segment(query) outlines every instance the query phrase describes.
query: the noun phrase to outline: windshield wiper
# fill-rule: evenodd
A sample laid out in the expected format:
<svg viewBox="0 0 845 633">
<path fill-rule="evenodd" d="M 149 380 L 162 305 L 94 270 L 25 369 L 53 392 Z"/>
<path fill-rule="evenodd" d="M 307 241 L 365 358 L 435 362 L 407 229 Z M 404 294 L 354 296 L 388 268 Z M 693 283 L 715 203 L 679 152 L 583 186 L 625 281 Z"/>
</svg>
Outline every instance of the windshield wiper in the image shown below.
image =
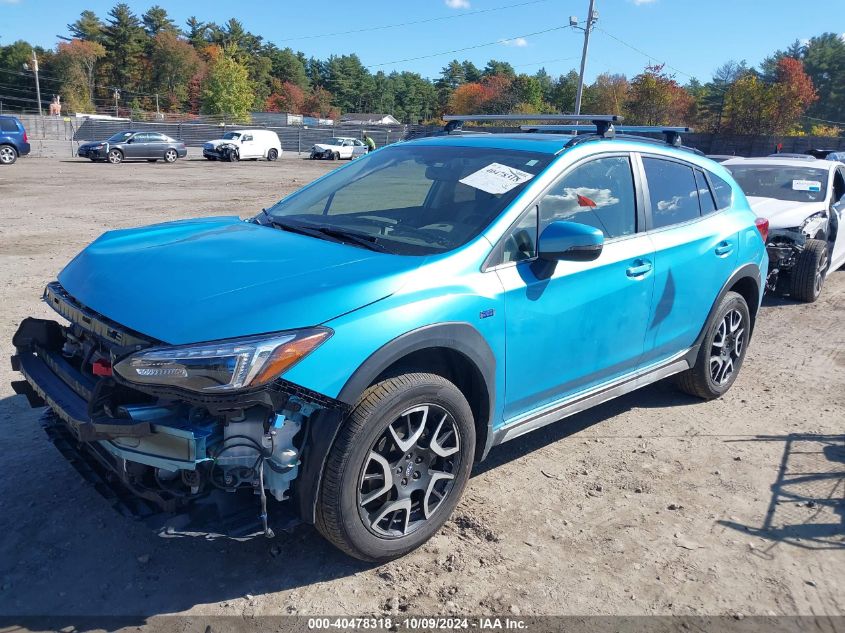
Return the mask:
<svg viewBox="0 0 845 633">
<path fill-rule="evenodd" d="M 378 252 L 389 252 L 384 246 L 376 241 L 376 238 L 338 228 L 312 225 L 307 226 L 297 223 L 288 223 L 282 222 L 268 214 L 266 210 L 262 210 L 271 226 L 279 229 L 322 239 L 328 238 L 339 243 L 351 243 Z"/>
<path fill-rule="evenodd" d="M 321 226 L 307 227 L 326 236 L 333 237 L 344 242 L 350 242 L 368 249 L 379 252 L 388 252 L 386 248 L 378 242 L 376 237 L 348 231 L 340 228 Z"/>
</svg>

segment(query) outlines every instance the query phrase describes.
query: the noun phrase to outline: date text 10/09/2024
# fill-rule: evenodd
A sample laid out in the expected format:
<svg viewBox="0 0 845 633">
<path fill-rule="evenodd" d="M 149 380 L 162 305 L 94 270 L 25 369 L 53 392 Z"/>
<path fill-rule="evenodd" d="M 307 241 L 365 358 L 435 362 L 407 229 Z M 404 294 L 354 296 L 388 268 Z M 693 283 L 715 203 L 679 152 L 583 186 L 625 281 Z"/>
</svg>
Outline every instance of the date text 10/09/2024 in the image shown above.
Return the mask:
<svg viewBox="0 0 845 633">
<path fill-rule="evenodd" d="M 386 617 L 378 618 L 308 618 L 308 630 L 440 630 L 527 630 L 527 624 L 524 620 L 512 618 L 484 617 L 480 618 L 428 617 L 409 617 L 398 619 Z"/>
</svg>

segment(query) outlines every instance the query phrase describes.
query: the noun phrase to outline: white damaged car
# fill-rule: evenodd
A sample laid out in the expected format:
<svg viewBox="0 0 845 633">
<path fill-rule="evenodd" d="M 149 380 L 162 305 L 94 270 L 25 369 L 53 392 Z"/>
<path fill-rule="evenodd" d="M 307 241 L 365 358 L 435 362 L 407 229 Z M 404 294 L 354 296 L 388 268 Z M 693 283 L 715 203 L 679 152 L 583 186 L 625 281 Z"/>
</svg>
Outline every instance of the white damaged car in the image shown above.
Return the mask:
<svg viewBox="0 0 845 633">
<path fill-rule="evenodd" d="M 767 247 L 770 262 L 767 283 L 767 290 L 806 302 L 813 302 L 818 298 L 828 272 L 845 265 L 845 164 L 811 157 L 780 157 L 776 155 L 765 158 L 735 158 L 723 163 L 743 189 L 755 214 L 769 220 Z"/>
<path fill-rule="evenodd" d="M 350 137 L 333 137 L 323 142 L 314 144 L 311 149 L 310 156 L 311 160 L 318 159 L 327 159 L 331 160 L 346 159 L 353 159 L 364 155 L 368 152 L 368 148 L 361 140 Z"/>
</svg>

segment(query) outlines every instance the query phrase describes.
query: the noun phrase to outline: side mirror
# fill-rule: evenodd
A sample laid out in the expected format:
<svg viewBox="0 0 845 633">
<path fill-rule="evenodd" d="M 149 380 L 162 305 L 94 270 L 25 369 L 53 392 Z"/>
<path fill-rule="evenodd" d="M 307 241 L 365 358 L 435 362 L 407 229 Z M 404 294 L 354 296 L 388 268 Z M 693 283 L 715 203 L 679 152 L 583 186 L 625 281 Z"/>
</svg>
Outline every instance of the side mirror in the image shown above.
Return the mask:
<svg viewBox="0 0 845 633">
<path fill-rule="evenodd" d="M 592 261 L 598 258 L 603 249 L 604 235 L 599 229 L 583 224 L 564 221 L 557 221 L 549 224 L 543 231 L 539 238 L 538 251 L 540 259 L 548 261 Z"/>
<path fill-rule="evenodd" d="M 126 140 L 127 145 L 128 144 L 130 144 L 134 142 L 134 137 L 131 137 Z"/>
</svg>

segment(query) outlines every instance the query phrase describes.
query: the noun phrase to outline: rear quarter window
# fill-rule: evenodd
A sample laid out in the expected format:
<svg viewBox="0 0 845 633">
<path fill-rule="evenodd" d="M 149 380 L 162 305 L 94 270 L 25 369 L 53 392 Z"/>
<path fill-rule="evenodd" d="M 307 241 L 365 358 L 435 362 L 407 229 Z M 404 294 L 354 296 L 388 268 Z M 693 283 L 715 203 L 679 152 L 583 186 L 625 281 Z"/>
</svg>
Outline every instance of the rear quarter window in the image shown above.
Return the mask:
<svg viewBox="0 0 845 633">
<path fill-rule="evenodd" d="M 713 194 L 716 202 L 716 206 L 718 210 L 730 207 L 732 205 L 733 197 L 733 190 L 730 184 L 720 177 L 710 172 L 708 174 L 712 187 Z"/>
<path fill-rule="evenodd" d="M 11 119 L 0 119 L 0 131 L 7 132 L 18 132 L 18 128 L 16 122 Z"/>
</svg>

